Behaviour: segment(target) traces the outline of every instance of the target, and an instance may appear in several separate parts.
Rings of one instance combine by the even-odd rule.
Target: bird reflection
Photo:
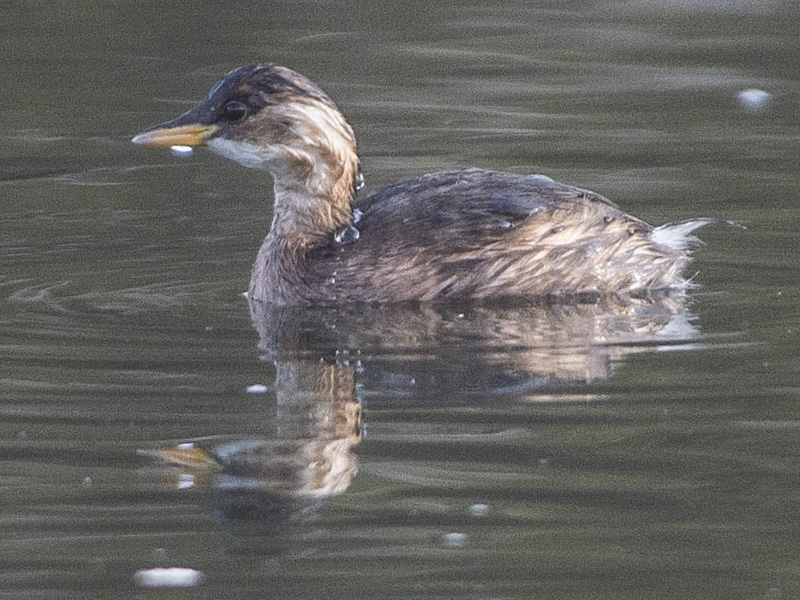
[[[162,465],[170,466],[163,481],[168,486],[213,489],[216,514],[221,520],[252,519],[291,522],[313,516],[317,507],[327,499],[345,492],[357,470],[357,461],[352,449],[362,438],[362,406],[354,400],[354,370],[345,364],[295,360],[285,360],[278,363],[274,389],[277,397],[277,434],[271,439],[249,437],[186,443],[141,451],[143,455],[158,459]]]
[[[586,388],[586,383],[609,377],[628,355],[692,341],[698,335],[683,295],[671,295],[660,298],[609,300],[568,304],[353,306],[324,308],[280,307],[255,301],[249,303],[252,321],[259,335],[259,347],[263,360],[275,364],[276,416],[276,436],[271,439],[237,438],[158,448],[144,452],[180,474],[172,483],[212,489],[218,518],[228,521],[257,519],[271,524],[303,521],[314,516],[323,502],[346,491],[358,471],[354,448],[362,439],[362,401],[365,395],[370,402],[449,405],[467,402],[486,403],[568,399]]]
[[[250,301],[251,317],[259,333],[261,354],[278,365],[289,357],[344,359],[361,366],[358,381],[373,395],[384,397],[401,396],[415,402],[462,402],[465,396],[479,397],[506,395],[536,401],[542,393],[563,384],[585,383],[609,377],[626,356],[666,345],[679,345],[694,339],[698,333],[684,295],[669,295],[639,299],[610,299],[581,303],[423,305],[409,306],[360,305],[330,308],[277,307],[256,301]]]

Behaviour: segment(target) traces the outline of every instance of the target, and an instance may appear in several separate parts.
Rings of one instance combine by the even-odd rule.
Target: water
[[[188,597],[217,598],[791,598],[800,595],[798,511],[799,235],[796,195],[800,146],[798,6],[789,2],[289,3],[118,3],[102,0],[67,3],[6,2],[0,8],[4,50],[0,158],[0,360],[0,596],[12,598]],[[308,75],[330,93],[355,126],[369,191],[412,174],[472,165],[546,175],[597,191],[653,223],[707,215],[747,226],[707,228],[693,268],[702,287],[684,304],[387,308],[273,312],[243,300],[252,259],[270,220],[268,179],[202,151],[188,158],[131,146],[131,135],[185,111],[229,68],[261,59],[286,64]],[[743,110],[738,94],[752,88],[771,94],[760,111]],[[143,588],[147,576],[171,574],[196,588]]]
[[[360,232],[355,226],[349,226],[344,228],[335,235],[334,240],[337,244],[345,245],[347,244],[356,242],[360,236]],[[360,212],[357,208],[355,211],[354,220],[356,222],[356,218]]]

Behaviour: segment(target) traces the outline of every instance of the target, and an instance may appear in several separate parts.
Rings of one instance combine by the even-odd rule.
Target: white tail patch
[[[678,222],[665,224],[654,229],[650,236],[652,241],[656,243],[678,251],[683,251],[690,245],[699,241],[697,237],[691,234],[697,230],[708,225],[721,222],[717,219],[704,218],[700,219],[694,219]]]

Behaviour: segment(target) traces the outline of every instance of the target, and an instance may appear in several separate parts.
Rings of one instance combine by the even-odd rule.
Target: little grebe
[[[681,275],[690,258],[687,249],[694,231],[714,220],[697,219],[655,227],[622,212],[615,204],[598,194],[554,181],[542,175],[519,175],[474,168],[430,174],[402,181],[361,198],[355,198],[361,179],[354,131],[328,96],[310,80],[286,67],[268,64],[242,67],[227,74],[200,103],[181,116],[137,135],[132,142],[152,146],[204,146],[245,166],[267,170],[274,178],[274,218],[253,266],[249,297],[279,305],[482,299],[515,296],[572,297],[610,294],[629,295],[686,288],[687,280]]]

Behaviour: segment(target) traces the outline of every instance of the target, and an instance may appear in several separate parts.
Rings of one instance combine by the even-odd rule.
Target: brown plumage
[[[314,84],[297,72],[275,65],[253,65],[230,72],[201,103],[177,119],[155,127],[135,137],[133,142],[156,146],[203,145],[246,166],[268,170],[274,177],[275,200],[272,226],[255,260],[250,289],[250,297],[280,305],[360,302],[438,301],[452,299],[481,299],[518,296],[554,296],[568,299],[600,294],[633,295],[686,288],[682,273],[690,258],[687,250],[693,231],[713,221],[700,219],[654,227],[625,213],[602,196],[537,175],[524,176],[474,168],[408,179],[358,199],[359,161],[353,131],[332,101]]]

